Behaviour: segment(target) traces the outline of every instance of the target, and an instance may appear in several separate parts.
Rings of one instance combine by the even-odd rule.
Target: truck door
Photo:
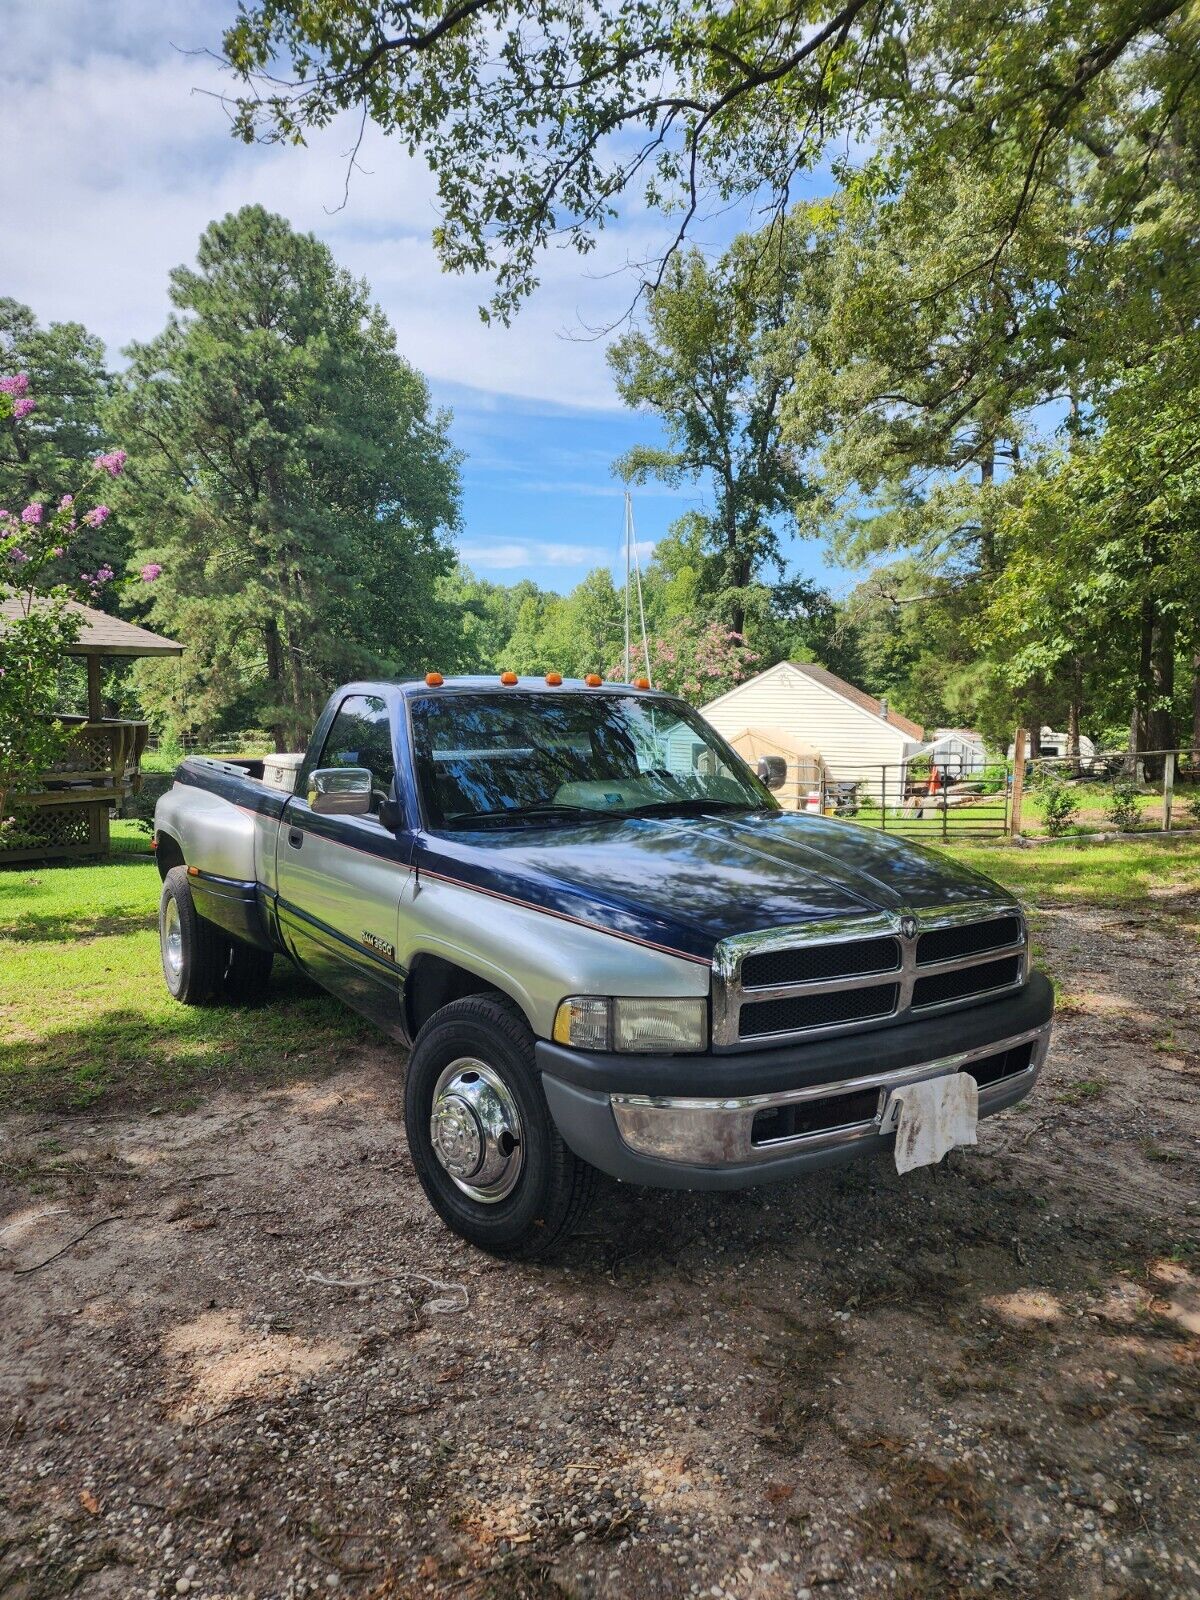
[[[323,815],[313,812],[303,792],[289,799],[281,822],[277,850],[278,913],[281,933],[296,960],[318,981],[393,1034],[403,1037],[403,975],[395,959],[400,900],[412,892],[412,834],[385,829],[378,820],[379,803],[393,794],[394,762],[389,709],[382,696],[353,693],[341,701],[317,757],[300,772],[300,789],[310,767],[366,767],[374,778],[371,813],[362,815]]]

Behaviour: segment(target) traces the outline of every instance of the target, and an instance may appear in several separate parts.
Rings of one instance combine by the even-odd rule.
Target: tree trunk
[[[1071,668],[1071,694],[1068,715],[1068,752],[1071,764],[1071,770],[1077,777],[1081,769],[1080,722],[1082,707],[1082,666],[1079,657],[1073,657]]]
[[[1191,741],[1192,745],[1192,752],[1194,757],[1200,756],[1200,651],[1193,656],[1192,725]]]
[[[273,692],[273,702],[276,707],[282,704],[284,692],[283,669],[283,651],[276,619],[272,617],[266,621],[263,632],[267,666],[267,677]],[[277,752],[288,751],[287,731],[284,722],[277,720],[272,722],[271,731]]]
[[[1145,598],[1141,605],[1138,667],[1131,721],[1130,750],[1136,756],[1149,747],[1150,706],[1152,697],[1153,648],[1156,616],[1153,599]]]
[[[980,566],[986,574],[995,571],[995,536],[993,508],[985,504],[981,511],[980,524]],[[991,489],[995,475],[995,439],[988,441],[985,453],[980,463],[980,487],[985,493]]]
[[[1154,630],[1151,665],[1151,708],[1148,723],[1149,748],[1160,752],[1174,748],[1175,742],[1172,705],[1175,675],[1175,623],[1173,615],[1160,617]],[[1161,777],[1164,765],[1163,757],[1159,755],[1153,759],[1153,777]]]

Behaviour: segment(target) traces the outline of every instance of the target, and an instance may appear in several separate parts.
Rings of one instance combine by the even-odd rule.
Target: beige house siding
[[[921,746],[892,725],[796,670],[787,663],[781,663],[702,708],[702,714],[725,738],[733,737],[748,728],[772,729],[817,749],[834,779],[863,783],[875,799],[884,781],[883,766],[892,768],[885,774],[889,801],[894,793],[898,803],[902,764]]]

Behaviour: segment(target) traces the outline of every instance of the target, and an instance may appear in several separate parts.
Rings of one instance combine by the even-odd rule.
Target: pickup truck
[[[289,789],[264,783],[262,763],[186,758],[155,811],[162,965],[169,992],[184,1003],[266,996],[272,958],[280,953],[410,1049],[404,1088],[406,1137],[429,1202],[452,1229],[493,1253],[532,1256],[546,1251],[581,1217],[598,1170],[634,1184],[687,1189],[729,1189],[788,1177],[855,1157],[893,1150],[901,1171],[976,1139],[976,1123],[1029,1093],[1049,1048],[1051,984],[1030,968],[1026,925],[1019,904],[1001,886],[939,854],[839,818],[781,810],[772,790],[782,779],[770,757],[755,772],[687,705],[646,685],[502,677],[445,679],[431,672],[424,681],[350,683],[330,697]]]

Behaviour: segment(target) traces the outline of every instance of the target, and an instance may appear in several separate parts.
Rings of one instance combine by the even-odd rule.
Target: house
[[[700,709],[708,722],[735,745],[746,733],[769,733],[784,741],[797,742],[818,753],[832,782],[858,782],[861,798],[900,804],[905,789],[907,763],[924,745],[924,730],[871,695],[813,663],[782,662],[729,691]]]
[[[973,730],[957,728],[939,728],[923,753],[927,754],[947,782],[980,774],[988,763],[986,748],[980,735]]]

